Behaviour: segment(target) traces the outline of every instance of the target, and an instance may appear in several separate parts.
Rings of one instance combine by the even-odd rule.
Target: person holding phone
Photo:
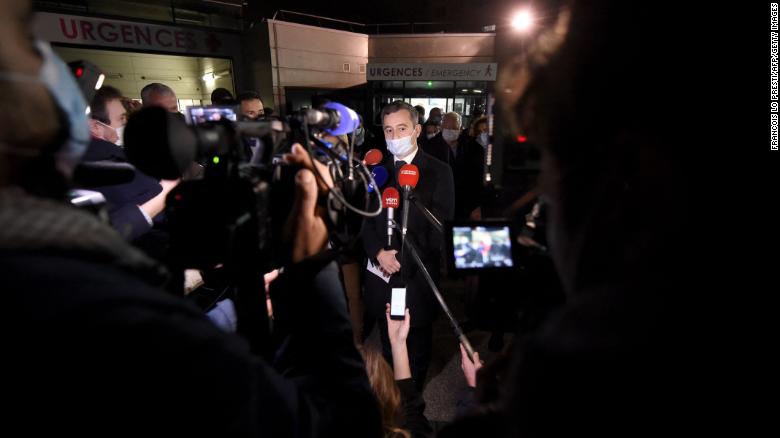
[[[391,304],[387,303],[385,315],[393,357],[392,369],[382,357],[380,352],[366,345],[361,350],[370,382],[379,403],[385,437],[410,437],[418,438],[432,436],[432,427],[424,415],[425,407],[425,401],[413,381],[406,342],[410,331],[411,317],[409,309],[403,309],[401,318],[391,317]],[[398,422],[399,410],[401,410],[403,421]]]

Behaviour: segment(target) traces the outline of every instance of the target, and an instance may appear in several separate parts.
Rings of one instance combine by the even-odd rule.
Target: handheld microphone
[[[373,184],[369,184],[368,188],[368,192],[372,192],[376,189],[377,190],[383,186],[386,182],[388,178],[388,174],[386,169],[381,166],[377,166],[371,171],[375,184],[376,182],[376,188]]]
[[[198,136],[184,121],[160,107],[147,107],[136,112],[129,118],[124,134],[125,152],[129,162],[142,172],[152,177],[162,179],[178,179],[185,170],[189,169],[190,165],[197,157],[200,149]]]
[[[303,119],[310,125],[320,127],[333,136],[337,136],[350,133],[360,126],[360,121],[356,112],[340,103],[333,102],[329,102],[320,109],[308,109],[302,115]]]
[[[398,190],[392,187],[387,187],[382,193],[382,206],[387,210],[388,226],[387,230],[388,244],[388,249],[392,244],[392,230],[394,226],[394,209],[397,209],[399,205],[399,194]]]
[[[406,164],[399,169],[398,181],[403,191],[404,203],[402,213],[401,235],[402,249],[407,230],[409,205],[409,196],[410,192],[417,184],[419,180],[419,171],[417,166],[412,164]]]
[[[373,166],[379,164],[383,160],[383,156],[382,152],[378,149],[370,149],[365,155],[363,162],[366,165]]]

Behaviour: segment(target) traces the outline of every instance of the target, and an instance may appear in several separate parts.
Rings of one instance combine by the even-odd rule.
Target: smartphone
[[[406,307],[405,303],[406,295],[406,288],[392,288],[391,303],[390,315],[391,319],[398,320],[403,320],[405,316],[405,311]]]

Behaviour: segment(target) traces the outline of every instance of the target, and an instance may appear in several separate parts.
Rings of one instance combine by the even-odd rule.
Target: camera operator
[[[265,116],[264,105],[261,96],[256,91],[246,91],[238,95],[236,101],[238,102],[241,115],[241,118],[247,120],[256,120]]]
[[[282,375],[263,360],[250,354],[245,342],[214,327],[197,309],[155,287],[164,278],[157,264],[130,246],[113,230],[88,214],[63,203],[62,190],[50,189],[48,198],[28,191],[25,183],[60,172],[61,189],[89,141],[84,99],[66,67],[46,43],[31,41],[29,2],[1,0],[0,11],[0,107],[10,123],[0,124],[0,269],[9,312],[7,322],[21,331],[4,337],[7,379],[3,392],[7,427],[32,435],[51,436],[75,431],[80,436],[145,436],[150,434],[176,436],[380,436],[379,417],[360,357],[354,346],[336,268],[323,248],[326,238],[321,217],[315,211],[318,187],[300,148],[295,148],[288,161],[306,166],[296,177],[297,204],[301,213],[297,226],[294,262],[272,285],[270,294],[279,296],[284,322],[293,328],[291,340],[296,359],[285,364]],[[284,297],[296,303],[294,310],[285,310]]]

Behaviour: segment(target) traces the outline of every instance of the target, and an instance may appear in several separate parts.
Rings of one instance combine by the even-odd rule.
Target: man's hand
[[[167,196],[173,188],[177,186],[181,180],[178,179],[174,180],[161,180],[159,183],[163,190],[157,195],[138,207],[150,218],[154,218],[164,210],[166,205],[165,203]]]
[[[391,318],[390,313],[391,305],[386,303],[386,316],[388,327],[388,334],[391,346],[405,345],[410,329],[410,313],[409,308],[405,309],[405,315],[403,320],[396,320]]]
[[[268,314],[269,318],[273,319],[273,308],[269,292],[270,288],[270,284],[279,276],[279,269],[276,269],[268,273],[264,274],[265,294],[267,309]]]
[[[279,269],[276,269],[264,274],[264,280],[265,290],[267,294],[269,291],[270,285],[279,275]]]
[[[476,375],[478,370],[482,368],[484,363],[480,360],[477,352],[475,351],[473,355],[474,363],[472,363],[467,354],[462,344],[459,344],[461,352],[461,367],[467,382],[468,386],[472,387],[476,387]]]
[[[399,271],[401,266],[395,256],[398,252],[395,250],[380,250],[377,255],[377,259],[383,271],[384,271],[388,274],[394,274]]]
[[[168,194],[167,193],[169,192],[180,183],[181,179],[178,179],[174,180],[160,180],[159,184],[162,186],[162,193]]]
[[[292,146],[290,153],[284,155],[283,160],[289,164],[296,164],[302,167],[296,175],[295,180],[296,190],[295,201],[285,228],[285,237],[293,243],[292,262],[294,263],[321,252],[326,246],[328,238],[328,230],[323,218],[325,213],[324,209],[317,206],[317,199],[320,192],[327,192],[333,185],[329,172],[325,165],[311,159],[307,151],[297,143]],[[321,176],[322,180],[315,176],[315,170]]]

